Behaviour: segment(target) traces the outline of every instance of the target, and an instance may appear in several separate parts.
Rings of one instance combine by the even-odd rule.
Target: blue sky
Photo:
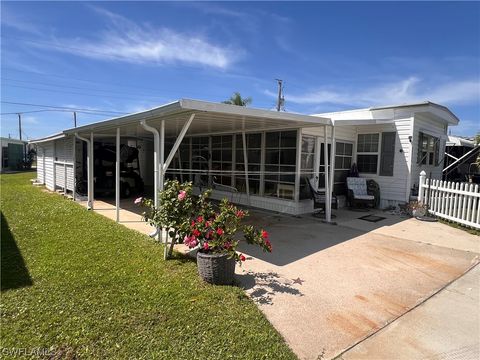
[[[253,98],[252,107],[271,109],[275,106],[276,78],[283,78],[287,112],[316,113],[356,108],[428,100],[448,106],[461,120],[460,126],[452,128],[452,134],[472,135],[480,129],[480,4],[476,2],[461,3],[433,2],[414,3],[361,2],[249,3],[215,2],[204,3],[126,2],[1,2],[1,101],[125,112],[139,111],[182,98],[192,98],[218,102],[226,99],[235,91]],[[31,138],[47,135],[72,126],[72,112],[44,111],[22,114],[24,133]],[[1,136],[18,136],[17,115],[1,115]],[[39,110],[47,108],[1,103],[2,113]],[[112,113],[92,114],[78,113],[79,125],[111,117]]]

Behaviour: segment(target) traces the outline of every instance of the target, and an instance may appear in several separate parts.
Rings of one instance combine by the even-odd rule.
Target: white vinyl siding
[[[412,118],[397,119],[394,123],[378,125],[355,126],[357,133],[371,133],[396,132],[395,145],[393,163],[393,176],[383,176],[376,174],[359,174],[363,177],[375,180],[380,185],[381,198],[380,207],[384,207],[398,203],[402,203],[406,202],[410,193],[409,184],[409,179],[411,148],[411,144],[409,138],[411,136],[412,122]],[[379,143],[381,144],[381,134]]]
[[[44,168],[45,170],[44,163],[44,159],[45,159],[44,155],[44,151],[43,147],[38,146],[37,149],[37,182],[41,184],[45,184],[45,179]]]
[[[427,118],[417,114],[414,120],[414,128],[412,142],[413,151],[412,154],[412,187],[414,183],[418,187],[419,179],[419,174],[423,169],[429,178],[431,173],[431,179],[442,179],[443,157],[445,152],[446,136],[446,126],[441,122]],[[433,164],[418,164],[418,150],[419,136],[421,132],[439,139],[438,150],[440,163],[434,160]]]
[[[46,142],[41,144],[44,150],[45,162],[45,183],[46,187],[50,190],[54,190],[54,142],[52,141],[50,142]]]
[[[49,190],[63,189],[65,182],[65,172],[66,170],[67,186],[67,190],[72,191],[74,187],[73,164],[73,140],[72,136],[67,138],[59,139],[41,143],[37,145],[38,150],[37,161],[37,178],[39,182],[44,183]]]

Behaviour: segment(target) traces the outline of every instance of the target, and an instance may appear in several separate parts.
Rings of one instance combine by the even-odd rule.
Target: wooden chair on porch
[[[326,193],[323,188],[323,191],[317,188],[315,179],[311,178],[306,179],[309,186],[313,201],[314,201],[314,209],[320,209],[312,214],[315,216],[325,217],[326,197]],[[338,209],[338,200],[336,196],[332,192],[331,205],[331,209]],[[332,214],[332,219],[336,216]]]

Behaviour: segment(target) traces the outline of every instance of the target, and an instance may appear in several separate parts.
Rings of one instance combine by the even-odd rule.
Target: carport
[[[186,137],[199,136],[209,136],[227,134],[235,134],[241,138],[244,168],[242,175],[245,179],[247,204],[251,206],[251,196],[249,186],[251,173],[249,169],[248,144],[247,137],[249,133],[265,131],[297,130],[296,135],[296,147],[294,195],[292,202],[299,202],[301,129],[311,127],[322,127],[327,135],[327,127],[334,127],[329,119],[320,117],[247,108],[243,107],[192,100],[183,99],[157,108],[79,127],[65,130],[64,134],[68,136],[74,136],[87,144],[87,170],[88,204],[89,208],[94,209],[94,153],[93,149],[95,138],[106,138],[115,139],[116,151],[115,182],[115,198],[116,220],[120,222],[120,143],[122,138],[141,139],[146,139],[153,142],[153,184],[154,202],[158,203],[157,193],[163,188],[166,174],[182,142]],[[327,197],[330,193],[328,187],[332,176],[326,171],[325,178]],[[327,201],[326,220],[330,221],[331,212],[330,201]],[[166,139],[175,139],[167,154]],[[333,152],[330,159],[325,153],[325,161],[327,165],[333,161]],[[73,152],[73,159],[76,155],[74,147]],[[259,170],[264,173],[264,168]]]

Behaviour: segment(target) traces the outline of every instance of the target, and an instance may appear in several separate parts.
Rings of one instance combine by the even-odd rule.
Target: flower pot
[[[210,254],[199,251],[197,254],[197,266],[200,277],[206,282],[217,285],[231,285],[234,279],[235,265],[235,258],[228,258],[228,254]]]

